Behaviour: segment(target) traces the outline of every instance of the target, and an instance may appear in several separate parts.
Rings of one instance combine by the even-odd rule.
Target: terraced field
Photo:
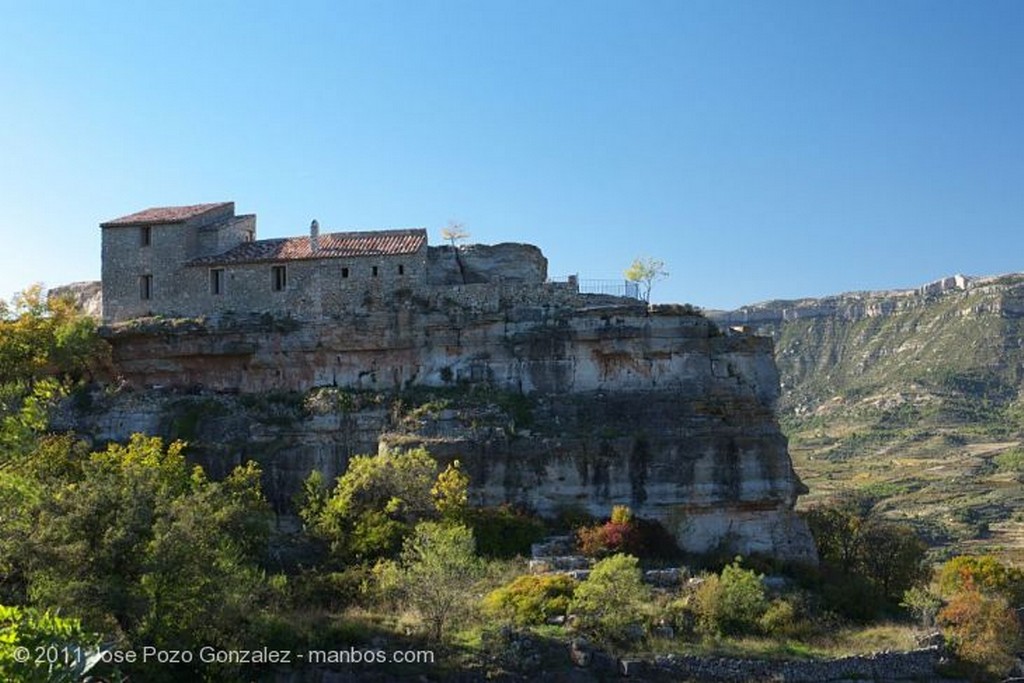
[[[797,472],[811,490],[800,505],[812,505],[847,491],[871,495],[884,514],[911,522],[931,541],[937,558],[958,552],[993,552],[1024,563],[1024,309],[1024,274],[976,280],[944,290],[846,294],[826,299],[765,303],[713,317],[726,324],[745,323],[774,338],[782,386],[779,413]]]

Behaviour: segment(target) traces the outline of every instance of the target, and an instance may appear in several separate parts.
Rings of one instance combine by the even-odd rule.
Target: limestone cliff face
[[[767,302],[711,315],[723,325],[744,325],[775,340],[776,354],[784,388],[780,408],[785,415],[810,415],[831,402],[894,397],[900,402],[947,402],[954,399],[1007,403],[1021,394],[1021,379],[1024,375],[1024,274],[980,278],[952,276],[909,290],[847,293],[823,298]]]
[[[569,506],[606,517],[614,504],[628,504],[641,515],[661,519],[687,550],[706,551],[721,545],[738,552],[814,561],[813,543],[805,525],[791,510],[804,488],[794,473],[774,412],[779,386],[770,338],[722,333],[711,321],[667,307],[650,311],[637,302],[582,296],[553,285],[439,288],[437,295],[365,305],[348,316],[310,324],[266,317],[224,318],[215,324],[198,321],[142,321],[107,330],[124,390],[98,399],[91,412],[78,416],[79,428],[102,439],[125,439],[133,430],[189,438],[199,459],[216,473],[251,457],[263,463],[271,498],[283,512],[309,470],[319,468],[329,477],[340,473],[351,454],[424,443],[440,460],[462,459],[471,475],[474,500],[480,504],[523,503],[547,515]],[[415,403],[430,390],[446,400]]]

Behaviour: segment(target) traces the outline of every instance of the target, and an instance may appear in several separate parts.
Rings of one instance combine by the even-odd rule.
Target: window
[[[397,268],[398,273],[399,277],[404,275],[404,266],[403,264],[399,264]]]
[[[347,267],[342,267],[341,272],[341,277],[344,278],[348,278],[349,276],[349,268]]]
[[[287,280],[286,267],[282,265],[280,266],[272,266],[272,287],[274,291],[285,291],[287,284]]]
[[[215,268],[210,270],[210,292],[214,295],[220,295],[224,293],[224,286],[225,282],[224,277],[224,268]]]
[[[151,226],[140,226],[140,246],[146,247],[151,246],[152,230]]]
[[[149,274],[140,276],[139,280],[140,294],[140,299],[145,300],[150,300],[152,296],[152,275]]]
[[[372,276],[374,277],[378,277],[378,270],[379,272],[378,266],[373,266],[372,269]]]

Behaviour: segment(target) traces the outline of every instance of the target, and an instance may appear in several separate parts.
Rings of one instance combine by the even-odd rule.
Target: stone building
[[[102,223],[102,278],[104,323],[112,323],[145,316],[190,317],[230,312],[263,312],[309,318],[328,316],[351,308],[363,298],[403,288],[417,290],[427,283],[427,237],[424,229],[321,233],[315,220],[308,236],[256,240],[256,215],[235,215],[234,202],[184,206],[152,208]]]

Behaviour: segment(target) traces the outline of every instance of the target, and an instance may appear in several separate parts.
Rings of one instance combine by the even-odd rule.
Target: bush
[[[602,560],[595,565],[588,578],[577,587],[570,605],[570,611],[576,615],[578,630],[605,644],[630,643],[643,635],[646,616],[651,599],[651,589],[643,583],[637,558],[629,555],[618,554]]]
[[[809,636],[813,630],[813,626],[803,613],[798,600],[781,598],[772,601],[758,621],[761,631],[768,636],[781,639],[799,639]]]
[[[667,558],[676,557],[681,553],[674,539],[658,521],[635,518],[627,506],[614,506],[610,520],[602,524],[582,527],[577,530],[578,545],[581,553],[590,557],[604,557],[618,553],[624,553],[640,557],[654,557]]]
[[[977,590],[969,589],[956,593],[938,615],[938,622],[943,628],[950,646],[959,658],[980,671],[999,678],[1009,672],[1015,662],[1015,654],[1021,643],[1020,626],[1013,610],[1009,608],[1006,599],[1000,596],[986,595]]]
[[[472,509],[466,512],[466,523],[470,527],[477,542],[477,552],[482,556],[492,558],[510,558],[520,555],[529,556],[531,545],[541,539],[546,533],[546,527],[540,519],[507,505],[501,507]]]
[[[695,606],[698,616],[698,625],[701,631],[710,635],[738,635],[756,633],[760,627],[759,621],[769,608],[761,575],[742,568],[738,559],[723,569],[720,576],[711,576],[698,588],[695,597]]]
[[[484,598],[483,605],[486,612],[508,620],[518,625],[541,625],[552,617],[565,615],[576,587],[576,581],[565,575],[524,575],[518,577],[509,584],[494,590]]]
[[[1021,607],[1024,603],[1024,572],[1020,568],[1007,566],[991,555],[981,556],[958,556],[951,559],[944,564],[939,573],[939,588],[942,595],[949,596],[961,591],[973,589],[983,592],[1002,596],[1014,607]]]

